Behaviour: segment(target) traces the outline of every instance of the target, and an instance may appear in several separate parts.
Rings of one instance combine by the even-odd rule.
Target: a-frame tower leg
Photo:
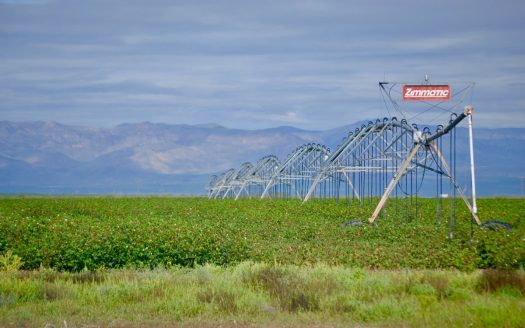
[[[469,210],[471,212],[472,216],[478,225],[481,225],[481,222],[477,214],[472,205],[471,205],[459,186],[454,176],[452,176],[451,171],[445,159],[434,142],[432,142],[429,144],[436,153],[438,157],[442,164],[443,169],[448,176],[451,180],[455,188],[458,192],[461,197]]]
[[[417,153],[422,144],[418,143],[413,146],[411,151],[407,157],[393,177],[385,191],[381,199],[372,215],[369,219],[369,223],[373,223],[381,211],[385,204],[389,196],[401,178],[406,174],[408,166]]]

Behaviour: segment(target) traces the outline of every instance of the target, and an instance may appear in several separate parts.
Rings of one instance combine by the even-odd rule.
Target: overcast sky
[[[121,123],[142,121],[195,124],[214,122],[228,127],[254,129],[288,125],[309,129],[328,129],[366,119],[373,119],[388,115],[376,82],[383,80],[400,81],[422,81],[426,73],[432,81],[476,81],[476,86],[468,99],[475,107],[475,119],[478,126],[504,126],[525,127],[525,1],[325,1],[178,1],[0,0],[0,120],[50,120],[70,124],[108,127]]]

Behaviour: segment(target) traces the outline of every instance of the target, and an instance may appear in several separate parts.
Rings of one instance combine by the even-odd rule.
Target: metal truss
[[[320,168],[303,200],[307,201],[314,196],[320,183],[328,179],[335,181],[338,185],[330,189],[333,193],[332,197],[340,197],[342,192],[341,187],[347,188],[351,195],[361,201],[361,196],[378,196],[384,191],[383,185],[392,173],[396,172],[401,163],[407,156],[414,142],[414,136],[420,135],[417,126],[410,126],[405,119],[398,121],[395,117],[391,119],[386,118],[369,123],[349,133],[348,137],[344,139],[343,143],[330,155]],[[409,171],[414,170],[418,167],[429,168],[426,164],[429,154],[420,151],[411,163]]]
[[[432,172],[440,176],[449,178],[455,191],[459,194],[471,212],[475,221],[480,224],[478,217],[457,182],[453,172],[442,154],[441,147],[436,141],[453,129],[467,115],[453,116],[446,129],[439,125],[433,135],[428,127],[420,131],[415,124],[409,125],[405,119],[399,121],[395,118],[374,121],[350,134],[322,165],[304,198],[304,203],[315,195],[317,190],[322,182],[328,180],[332,186],[334,182],[338,185],[328,189],[330,193],[328,197],[339,199],[342,193],[341,186],[346,187],[346,198],[350,189],[352,196],[362,202],[364,196],[370,203],[382,196],[370,219],[371,223],[377,218],[390,194],[397,188],[403,195],[411,197],[417,195],[427,172]],[[456,153],[451,148],[450,153]]]
[[[235,195],[235,199],[242,197],[258,197],[263,192],[265,187],[274,173],[279,167],[280,163],[277,157],[273,155],[269,155],[264,157],[259,160],[249,173],[244,178],[239,180],[240,186],[237,191]]]
[[[471,205],[455,176],[456,158],[456,135],[455,128],[463,119],[468,118],[471,124],[472,107],[467,106],[464,113],[458,115],[452,112],[447,126],[438,125],[433,132],[427,127],[420,130],[416,124],[409,124],[406,119],[386,118],[364,125],[349,134],[333,153],[323,145],[309,143],[296,148],[282,164],[274,155],[264,157],[255,164],[245,163],[237,170],[231,169],[218,176],[212,176],[208,187],[209,198],[244,197],[271,198],[298,198],[305,202],[313,198],[324,198],[352,200],[375,208],[369,220],[373,223],[383,210],[391,196],[395,198],[393,202],[397,212],[399,203],[404,203],[404,217],[414,217],[407,213],[412,210],[418,211],[418,197],[425,178],[432,183],[436,193],[437,207],[436,221],[440,221],[442,197],[451,197],[450,222],[455,220],[455,199],[458,194],[471,212],[473,220],[480,226],[481,222],[477,216],[474,195]],[[449,182],[448,193],[444,193],[443,178]]]
[[[287,197],[285,198],[295,197],[303,199],[310,185],[320,168],[322,164],[330,155],[330,150],[325,146],[318,144],[309,143],[295,149],[289,156],[277,169],[268,181],[260,198],[269,198],[274,197],[278,198]]]
[[[208,186],[208,198],[212,199],[227,198],[233,198],[237,199],[242,196],[247,197],[259,197],[263,191],[273,173],[280,165],[278,158],[273,155],[269,155],[262,158],[254,165],[248,162],[243,163],[238,169],[231,169],[218,176],[212,176]]]
[[[213,194],[218,182],[219,178],[220,177],[216,175],[212,175],[210,178],[207,188],[206,187],[208,198],[212,198],[212,194]]]
[[[223,199],[229,196],[231,197],[236,194],[236,191],[240,189],[242,185],[244,180],[250,175],[254,167],[250,162],[245,162],[227,179],[226,179],[221,187],[220,191],[215,195],[215,198],[221,197]]]
[[[213,176],[209,184],[208,191],[208,197],[211,199],[222,198],[221,194],[222,195],[226,193],[225,191],[228,189],[228,185],[233,178],[237,174],[237,170],[232,168],[223,173],[218,176]]]

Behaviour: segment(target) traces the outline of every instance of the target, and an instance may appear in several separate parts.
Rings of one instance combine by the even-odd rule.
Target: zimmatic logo
[[[449,85],[403,85],[403,100],[407,101],[414,100],[437,100],[446,101],[450,100],[451,94],[451,89]]]

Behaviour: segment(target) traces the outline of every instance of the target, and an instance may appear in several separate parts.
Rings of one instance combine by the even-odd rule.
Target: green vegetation
[[[419,199],[420,209],[417,214],[400,211],[396,214],[392,202],[387,210],[391,215],[379,218],[375,225],[343,226],[345,222],[356,218],[364,220],[371,214],[371,206],[336,204],[332,201],[313,201],[302,205],[296,200],[272,200],[212,201],[201,198],[174,198],[148,197],[140,198],[85,197],[81,198],[0,198],[0,255],[10,251],[22,260],[22,269],[51,268],[60,271],[74,271],[119,268],[150,268],[178,266],[190,267],[206,264],[229,265],[245,261],[299,265],[321,263],[354,267],[381,269],[456,269],[468,271],[480,268],[520,269],[525,267],[525,227],[520,217],[525,206],[525,199],[483,199],[479,201],[479,210],[482,220],[496,219],[510,223],[515,228],[509,231],[494,231],[471,226],[467,210],[458,201],[458,218],[454,228],[454,239],[449,239],[448,205],[443,208],[443,217],[440,224],[436,224],[435,200]]]
[[[479,271],[468,273],[435,270],[373,271],[337,266],[318,265],[302,266],[258,264],[244,261],[236,266],[222,267],[207,265],[194,268],[177,268],[149,270],[125,270],[70,273],[50,270],[10,273],[0,273],[0,326],[40,326],[72,327],[101,325],[117,327],[182,325],[190,327],[231,326],[348,326],[353,325],[431,327],[523,327],[525,323],[525,276],[523,272]]]
[[[371,206],[347,205],[316,200],[303,205],[294,200],[272,200],[212,201],[200,198],[170,198],[154,197],[132,198],[93,197],[45,198],[0,198],[0,326],[78,327],[83,326],[139,327],[286,326],[315,326],[506,327],[525,327],[525,227],[520,217],[525,199],[483,199],[478,203],[483,220],[500,220],[511,224],[514,229],[493,231],[472,226],[466,209],[458,204],[458,218],[454,225],[454,239],[449,239],[448,204],[444,204],[441,220],[436,222],[435,200],[417,200],[421,206],[417,213],[403,202],[397,204],[390,202],[387,216],[383,215],[376,224],[344,225],[351,220],[365,220],[371,213]]]
[[[9,272],[18,271],[21,267],[23,263],[20,257],[14,254],[13,254],[11,250],[8,250],[5,254],[1,255],[0,256],[0,271],[4,271]]]

